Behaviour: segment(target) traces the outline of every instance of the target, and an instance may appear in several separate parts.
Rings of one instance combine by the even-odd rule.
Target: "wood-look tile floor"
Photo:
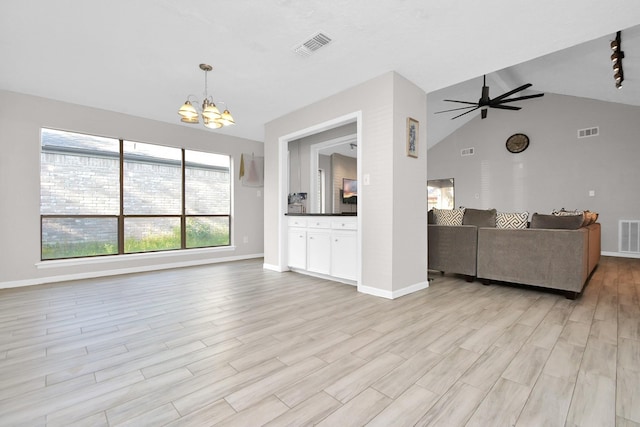
[[[5,290],[0,290],[0,426],[145,425],[304,426],[409,426],[418,425],[455,426],[640,426],[640,260],[604,257],[581,298],[572,302],[559,295],[516,287],[465,282],[457,277],[436,275],[429,289],[391,301],[357,293],[354,287],[292,273],[264,272],[261,260],[239,262]]]

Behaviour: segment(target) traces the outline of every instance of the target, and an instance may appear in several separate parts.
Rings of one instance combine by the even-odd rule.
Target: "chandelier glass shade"
[[[205,82],[204,99],[201,105],[194,95],[189,95],[186,101],[177,112],[181,117],[181,122],[192,124],[199,123],[201,116],[203,121],[204,126],[211,129],[218,129],[222,127],[235,124],[235,121],[227,108],[221,113],[214,102],[212,97],[207,94],[207,73],[213,69],[209,64],[199,64],[199,68],[205,72]]]

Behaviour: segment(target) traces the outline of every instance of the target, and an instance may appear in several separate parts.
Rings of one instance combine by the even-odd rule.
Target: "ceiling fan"
[[[514,98],[508,98],[509,96],[533,86],[529,83],[523,85],[492,99],[489,96],[489,88],[486,84],[486,75],[483,75],[483,81],[482,94],[480,99],[476,102],[472,102],[446,99],[443,101],[465,104],[469,106],[439,111],[434,114],[436,114],[467,109],[469,110],[452,118],[452,120],[472,112],[478,109],[482,108],[481,113],[481,118],[483,119],[487,117],[487,112],[488,108],[495,108],[507,110],[519,110],[522,108],[503,104],[533,98],[542,97],[544,93],[522,96]]]

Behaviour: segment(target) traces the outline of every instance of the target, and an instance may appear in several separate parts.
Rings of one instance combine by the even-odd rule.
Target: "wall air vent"
[[[475,151],[474,147],[469,147],[471,148],[466,148],[461,150],[461,156],[470,156],[474,155]]]
[[[593,128],[578,129],[577,134],[578,138],[583,138],[587,137],[598,136],[599,134],[599,127],[591,127]]]
[[[619,252],[624,253],[640,253],[640,221],[636,220],[619,220]]]
[[[300,56],[304,57],[308,57],[314,52],[330,43],[332,40],[328,35],[319,32],[312,35],[305,41],[297,45],[292,48],[293,52]]]

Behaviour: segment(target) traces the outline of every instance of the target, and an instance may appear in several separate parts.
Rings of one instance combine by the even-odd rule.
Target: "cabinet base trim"
[[[381,297],[388,299],[394,299],[425,289],[429,287],[429,282],[425,281],[411,285],[407,287],[394,291],[390,291],[382,290],[377,288],[366,286],[358,285],[358,292],[364,293],[370,295]]]
[[[290,271],[297,273],[324,279],[342,283],[347,284],[352,286],[356,286],[357,284],[355,281],[338,277],[310,271],[296,268],[292,267],[289,267]]]

